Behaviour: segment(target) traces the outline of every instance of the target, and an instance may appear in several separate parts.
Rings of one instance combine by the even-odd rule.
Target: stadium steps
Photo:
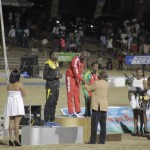
[[[20,58],[10,58],[6,59],[8,60],[8,65],[10,69],[13,69],[21,67],[20,66]],[[39,58],[38,59],[38,65],[40,70],[41,70],[45,67],[44,66],[45,59]],[[2,57],[0,57],[0,69],[5,69],[5,65],[4,58]]]

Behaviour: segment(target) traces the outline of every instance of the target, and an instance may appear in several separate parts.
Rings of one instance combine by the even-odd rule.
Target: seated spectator
[[[55,52],[60,51],[60,40],[59,36],[54,36],[53,43],[53,47],[54,51],[57,51]]]
[[[60,39],[60,46],[61,50],[60,51],[64,52],[66,49],[66,42],[64,37],[63,35]]]
[[[76,46],[75,42],[71,41],[69,47],[69,51],[74,52],[76,52]]]
[[[118,70],[122,70],[123,68],[123,62],[124,58],[122,54],[119,53],[117,57],[118,63]]]

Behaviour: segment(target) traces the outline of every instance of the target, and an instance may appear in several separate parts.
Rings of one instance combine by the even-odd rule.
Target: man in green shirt
[[[98,62],[93,62],[92,61],[90,70],[85,73],[84,76],[84,80],[87,82],[85,83],[91,84],[96,80],[98,79],[97,75],[98,67]],[[84,94],[85,102],[85,116],[91,116],[91,112],[90,108],[91,100],[92,92],[87,92],[84,87],[83,85],[82,89]]]

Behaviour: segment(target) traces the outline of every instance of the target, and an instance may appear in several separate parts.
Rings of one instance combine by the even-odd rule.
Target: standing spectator
[[[79,113],[81,112],[80,103],[80,92],[79,87],[81,83],[81,82],[85,83],[85,81],[82,77],[82,75],[84,67],[84,61],[87,56],[87,51],[82,51],[81,54],[74,57],[72,59],[68,68],[66,72],[66,81],[67,95],[68,111],[69,115],[71,116],[75,114],[76,112],[77,118],[78,116],[80,117]],[[73,104],[75,108],[75,112],[74,113]]]
[[[83,23],[80,23],[78,29],[81,41],[82,45],[84,41],[84,28]]]
[[[121,42],[121,47],[122,51],[127,51],[128,47],[128,38],[126,37],[122,39]]]
[[[78,31],[79,30],[75,30],[75,40],[77,51],[80,51],[81,49],[81,40],[80,35]]]
[[[111,56],[113,56],[113,40],[112,35],[107,41],[107,45],[108,51]]]
[[[46,80],[46,87],[45,85],[46,91],[46,101],[44,109],[44,115],[45,125],[48,125],[50,121],[51,122],[55,120],[55,115],[56,107],[59,96],[59,90],[60,84],[59,79],[63,78],[62,77],[62,73],[59,72],[59,64],[57,60],[58,58],[57,53],[53,51],[50,51],[49,54],[50,59],[47,61],[45,63],[43,75],[43,79]]]
[[[98,79],[97,74],[98,68],[98,64],[99,66],[98,62],[92,62],[91,67],[91,69],[84,74],[84,78],[87,83],[89,84],[93,84],[95,80],[96,81]],[[87,92],[84,87],[83,85],[83,89],[85,101],[85,116],[91,116],[91,108],[90,110],[91,104],[91,100],[92,92]]]
[[[22,115],[25,115],[25,113],[23,100],[22,96],[23,98],[25,95],[25,91],[23,85],[19,80],[20,80],[20,72],[17,70],[13,70],[10,75],[9,80],[9,84],[7,86],[8,95],[7,102],[5,109],[5,116],[9,116],[9,146],[21,146],[19,139],[19,127]],[[13,130],[15,130],[16,139],[13,143]]]
[[[77,50],[75,49],[77,49],[76,45],[74,41],[70,41],[69,46],[69,51],[72,52],[77,52]]]
[[[117,57],[118,63],[118,70],[122,70],[123,68],[123,63],[124,59],[123,54],[121,54],[119,53]]]
[[[65,52],[66,48],[66,44],[65,37],[63,35],[60,39],[60,46],[61,50],[59,51]]]
[[[133,41],[133,37],[131,36],[128,37],[127,46],[127,50],[129,53],[131,46],[131,45]]]
[[[19,29],[16,29],[16,46],[21,47],[22,45],[23,36],[23,32],[21,28],[17,28]]]
[[[58,24],[55,24],[55,25],[52,30],[53,35],[55,36],[59,36],[59,31],[60,29]]]
[[[30,28],[26,27],[23,32],[23,46],[26,48],[30,47],[29,46],[29,29]]]
[[[94,83],[90,85],[86,84],[84,86],[87,91],[91,91],[92,93],[91,107],[92,111],[91,124],[91,132],[90,141],[86,144],[96,144],[97,128],[98,122],[100,123],[101,131],[99,137],[99,144],[105,144],[106,136],[106,122],[108,107],[108,99],[107,101],[108,93],[108,81],[107,83],[108,76],[106,72],[104,71],[100,71],[98,77],[99,80],[94,82]]]
[[[148,87],[146,82],[144,78],[144,73],[141,68],[138,68],[136,71],[136,76],[133,81],[132,86],[131,90],[130,88],[129,91],[130,97],[129,97],[131,108],[133,109],[134,125],[134,130],[133,134],[134,136],[139,135],[143,135],[143,133],[149,133],[147,127],[147,119],[146,112],[147,104],[139,97],[142,97],[142,99],[145,94]],[[140,117],[140,130],[138,127],[138,117]],[[143,122],[144,124],[144,131],[143,128]]]
[[[104,35],[103,33],[100,37],[100,42],[102,53],[103,57],[106,53],[107,49],[107,41],[105,33]]]
[[[56,52],[60,51],[60,40],[59,36],[54,36],[53,41],[53,48],[55,52],[56,50]]]
[[[113,68],[112,59],[110,58],[109,57],[106,63],[106,69],[108,70],[112,70]]]
[[[8,34],[8,36],[10,40],[10,45],[11,47],[15,46],[15,41],[16,35],[16,31],[13,25],[12,25],[10,30]]]
[[[64,22],[62,22],[62,25],[61,23],[59,29],[60,27],[60,36],[61,36],[65,37],[66,35],[66,27]]]
[[[136,33],[139,34],[140,32],[140,25],[137,20],[134,25],[135,27]]]

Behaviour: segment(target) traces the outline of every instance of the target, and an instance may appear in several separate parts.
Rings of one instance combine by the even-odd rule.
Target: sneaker
[[[77,118],[84,118],[84,116],[80,114],[77,113],[75,114]]]
[[[60,123],[59,125],[57,122],[51,122],[52,127],[60,127]]]
[[[84,116],[85,113],[81,112],[75,112],[75,114],[78,114]]]
[[[51,122],[46,122],[45,121],[44,126],[52,127],[52,126]]]

